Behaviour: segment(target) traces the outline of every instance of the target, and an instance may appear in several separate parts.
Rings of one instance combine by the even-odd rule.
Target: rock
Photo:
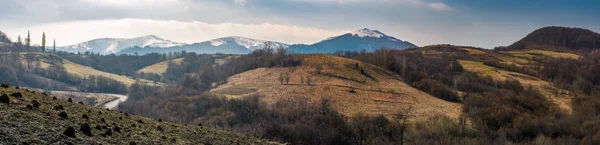
[[[13,93],[9,96],[17,97],[18,98],[22,98],[22,94],[20,92],[17,92]]]
[[[32,110],[33,110],[33,106],[29,104],[25,106],[27,107],[25,108]]]
[[[33,108],[39,109],[39,108],[41,105],[37,100],[33,100],[32,102]]]
[[[10,104],[10,99],[8,95],[4,94],[3,94],[1,95],[0,96],[0,102],[3,103],[11,105]]]
[[[82,133],[88,136],[93,136],[91,127],[90,126],[88,123],[84,123],[86,124],[81,125],[80,130]]]
[[[0,83],[0,87],[5,88],[9,88],[10,86],[10,84],[6,83],[2,83],[1,85]]]
[[[65,135],[69,137],[73,137],[73,138],[77,137],[75,135],[75,129],[72,127],[67,127],[63,133]]]
[[[61,105],[57,105],[59,106],[56,106],[52,109],[57,110],[64,110],[64,107]]]
[[[121,133],[121,128],[117,126],[116,126],[112,129],[116,132]]]
[[[86,119],[90,119],[89,118],[85,113],[84,115],[83,113],[82,118]]]
[[[67,98],[69,99],[67,101],[71,103],[73,102],[71,98]]]
[[[108,136],[112,136],[112,129],[108,129],[104,134]]]
[[[59,115],[60,117],[64,119],[68,119],[68,114],[67,113],[63,111],[64,112],[60,112]]]

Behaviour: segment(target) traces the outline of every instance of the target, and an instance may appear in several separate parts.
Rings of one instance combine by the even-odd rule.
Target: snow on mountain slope
[[[285,48],[289,47],[289,45],[283,43],[271,41],[260,40],[237,36],[233,36],[229,37],[226,37],[214,39],[209,41],[212,46],[219,46],[227,44],[236,44],[244,47],[252,51],[259,49],[265,48],[265,43],[269,43],[272,48],[278,48],[280,47]]]
[[[338,36],[331,37],[311,45],[303,45],[299,44],[295,45],[291,45],[288,49],[290,51],[300,53],[333,53],[337,51],[360,51],[365,50],[369,52],[375,51],[381,48],[399,49],[403,49],[417,46],[407,41],[403,41],[394,37],[386,35],[378,30],[373,30],[365,28],[356,31]]]
[[[185,44],[183,43],[173,42],[169,40],[166,40],[156,36],[152,35],[140,37],[134,38],[101,38],[92,40],[69,46],[59,47],[57,49],[70,52],[78,52],[93,51],[94,53],[107,54],[116,53],[124,49],[137,46],[138,47],[167,47],[180,46]]]
[[[362,29],[355,31],[350,34],[355,35],[356,35],[360,37],[369,37],[380,38],[384,36],[386,36],[386,35],[376,30],[372,30],[365,28],[363,29]]]

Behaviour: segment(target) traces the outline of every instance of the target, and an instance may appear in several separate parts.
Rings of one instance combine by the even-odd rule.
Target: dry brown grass
[[[530,50],[526,51],[526,52],[534,54],[539,54],[548,56],[552,57],[561,58],[565,58],[578,59],[579,57],[579,55],[575,54],[562,52],[558,52],[543,50]]]
[[[437,115],[445,115],[454,118],[458,117],[462,108],[461,104],[444,101],[414,88],[401,81],[399,77],[388,71],[364,63],[349,59],[327,55],[307,55],[300,66],[296,67],[276,68],[261,68],[249,71],[230,77],[227,84],[222,85],[210,92],[220,94],[222,94],[233,97],[242,97],[254,94],[259,94],[265,96],[264,101],[270,104],[280,101],[289,101],[298,102],[319,103],[322,97],[330,98],[334,106],[337,110],[345,115],[350,116],[360,113],[370,115],[375,115],[382,114],[388,116],[397,113],[406,111],[410,107],[412,107],[417,119],[425,119]],[[255,89],[256,91],[244,94],[227,94],[225,90],[233,88],[242,88]],[[284,73],[291,74],[290,85],[281,85],[277,78]],[[311,76],[313,80],[312,85],[301,84],[300,77]],[[355,63],[358,63],[371,77],[361,74],[360,69],[355,69]],[[321,74],[317,74],[316,68],[320,65],[323,68]]]
[[[166,72],[168,61],[167,59],[167,61],[163,61],[149,66],[143,68],[137,71],[139,73],[150,73],[159,74],[159,75]],[[183,58],[177,58],[172,60],[174,64],[179,64],[182,62]]]
[[[571,106],[571,96],[568,91],[560,89],[555,87],[550,83],[535,77],[519,73],[507,71],[505,70],[485,65],[481,62],[463,60],[459,60],[459,63],[463,66],[465,70],[476,73],[482,76],[489,76],[493,79],[497,81],[503,81],[507,79],[516,80],[520,82],[525,88],[530,85],[534,88],[537,89],[548,99],[567,111],[570,112],[572,111]]]
[[[48,53],[32,52],[20,52],[19,55],[19,59],[25,64],[29,63],[33,65],[39,64],[40,68],[47,68],[54,65],[63,65],[67,73],[81,77],[97,76],[101,76],[109,78],[114,79],[123,83],[128,86],[136,82],[133,78],[126,76],[119,75],[101,71],[90,67],[81,65],[61,58],[53,54]],[[151,81],[143,79],[138,79],[143,83],[154,86],[158,85],[162,85],[161,83],[155,84]],[[54,61],[48,60],[51,58],[59,59],[61,61]],[[8,55],[12,55],[9,53],[0,53],[1,56]]]

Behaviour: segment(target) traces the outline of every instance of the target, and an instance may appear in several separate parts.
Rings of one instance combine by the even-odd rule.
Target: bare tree
[[[398,145],[403,145],[408,142],[411,141],[407,139],[408,122],[411,116],[412,107],[409,107],[406,112],[402,112],[394,115],[393,118],[394,122],[398,128],[397,129],[396,131],[393,131],[389,134],[391,135],[390,138],[394,140]]]

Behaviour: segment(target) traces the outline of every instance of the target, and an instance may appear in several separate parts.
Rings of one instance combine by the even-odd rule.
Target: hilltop
[[[349,116],[360,114],[371,115],[384,115],[389,116],[393,114],[406,112],[410,107],[419,119],[423,119],[437,115],[442,115],[455,118],[460,114],[461,105],[439,99],[416,89],[403,82],[396,74],[363,62],[329,55],[305,55],[299,66],[270,68],[260,68],[244,72],[230,77],[226,83],[211,91],[211,93],[225,95],[231,98],[238,98],[257,94],[266,97],[262,100],[270,104],[278,102],[297,102],[318,103],[322,97],[331,99],[333,107],[343,114]],[[289,83],[281,84],[279,78],[283,75],[289,75]],[[310,79],[310,86],[306,83]]]
[[[538,29],[530,33],[525,37],[504,49],[513,50],[531,49],[554,50],[559,50],[575,52],[582,51],[588,51],[595,50],[600,48],[600,34],[587,29],[578,28],[560,27],[553,26],[551,27],[546,27]]]
[[[252,137],[240,134],[212,128],[195,125],[185,125],[167,122],[160,120],[152,119],[135,115],[97,108],[79,103],[67,101],[59,99],[32,91],[10,87],[3,86],[0,90],[0,111],[3,115],[0,120],[0,142],[8,143],[29,144],[278,144],[276,143],[262,140]]]

